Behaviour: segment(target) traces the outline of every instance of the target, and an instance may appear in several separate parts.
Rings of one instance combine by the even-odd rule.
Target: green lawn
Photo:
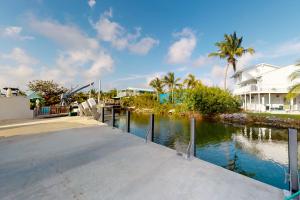
[[[300,120],[300,114],[285,114],[269,113],[246,113],[250,116],[259,116],[266,117],[271,116],[279,118],[287,119],[287,118]]]

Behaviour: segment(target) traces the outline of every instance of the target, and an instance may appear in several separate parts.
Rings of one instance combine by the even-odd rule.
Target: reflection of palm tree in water
[[[239,168],[238,163],[238,157],[235,151],[233,158],[234,159],[230,159],[228,162],[227,169],[232,170],[230,171],[239,172],[237,173],[242,174],[249,177],[254,177],[256,174],[255,173],[247,172]]]
[[[257,174],[253,173],[247,172],[239,168],[238,161],[238,156],[236,150],[236,149],[238,146],[235,140],[234,141],[234,155],[232,159],[230,159],[230,143],[228,143],[228,145],[226,149],[227,166],[224,167],[232,171],[237,172],[246,176],[251,177],[253,177]],[[247,135],[247,128],[246,125],[244,130],[246,132],[243,134]],[[242,130],[241,132],[243,132]],[[251,131],[252,133],[252,130]]]

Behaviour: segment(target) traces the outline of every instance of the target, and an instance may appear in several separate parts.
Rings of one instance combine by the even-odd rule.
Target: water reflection
[[[288,136],[287,129],[283,129],[259,127],[232,125],[206,121],[196,121],[196,149],[197,157],[236,172],[275,186],[281,188],[287,189],[288,185],[285,181],[285,171],[287,170],[288,158],[288,143],[287,145]],[[189,120],[185,118],[179,119],[171,119],[167,117],[163,117],[155,116],[155,133],[154,140],[155,142],[182,152],[186,151],[189,140],[190,132],[190,125]],[[137,136],[144,137],[149,126],[149,115],[132,114],[131,127],[131,132]],[[120,128],[125,130],[125,116],[120,116],[116,123]]]

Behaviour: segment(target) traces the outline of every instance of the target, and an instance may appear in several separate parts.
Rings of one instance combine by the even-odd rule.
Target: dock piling
[[[298,130],[289,128],[288,131],[288,152],[289,166],[290,182],[289,184],[290,190],[292,194],[297,192],[299,190],[298,175],[298,150],[297,135],[297,131]],[[299,196],[295,198],[295,199],[299,199]]]
[[[105,118],[105,109],[103,106],[101,109],[101,122],[104,123],[105,121],[104,116]]]
[[[112,127],[115,127],[115,110],[113,106],[112,109]]]
[[[195,118],[192,118],[190,122],[190,147],[188,154],[193,156],[196,157],[196,153],[195,138],[195,129],[196,131],[195,122]]]
[[[152,143],[154,140],[154,114],[151,114],[150,119],[150,139]]]
[[[128,109],[126,112],[126,132],[130,133],[130,112]]]

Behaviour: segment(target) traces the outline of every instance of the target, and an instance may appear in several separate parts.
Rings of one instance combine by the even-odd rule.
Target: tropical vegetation
[[[159,100],[159,94],[163,93],[164,82],[157,77],[155,78],[154,79],[150,81],[149,85],[153,88],[155,89],[157,96],[157,100]]]
[[[172,72],[167,73],[163,78],[163,83],[167,86],[169,91],[171,94],[171,102],[174,103],[174,91],[176,88],[176,87],[180,86],[179,80],[181,79],[179,78],[175,78],[175,74],[173,72]]]
[[[222,59],[226,59],[227,63],[224,80],[224,88],[226,91],[227,87],[227,77],[228,69],[231,64],[232,67],[234,72],[236,72],[238,58],[243,56],[243,55],[247,53],[254,54],[254,52],[255,52],[253,48],[246,48],[242,47],[243,37],[238,37],[235,31],[233,34],[225,34],[224,36],[224,40],[220,42],[215,43],[215,45],[218,49],[217,52],[209,53],[209,57],[215,56],[213,57],[218,57]]]
[[[64,93],[68,91],[65,87],[61,86],[53,81],[35,80],[34,81],[30,81],[28,84],[28,87],[31,91],[35,92],[43,98],[43,102],[42,103],[47,106],[52,105],[58,104],[60,101],[60,96]]]
[[[163,104],[161,104],[155,100],[159,100],[157,94],[155,99],[154,96],[150,94],[127,98],[127,105],[132,106],[139,109],[150,109],[159,113],[165,113],[171,110],[181,113],[197,112],[209,116],[221,113],[234,112],[239,111],[240,107],[240,102],[239,98],[235,97],[227,90],[223,90],[218,87],[210,87],[205,85],[201,83],[201,81],[196,79],[194,75],[190,74],[184,79],[182,83],[179,82],[179,78],[175,79],[175,73],[170,72],[160,80],[158,77],[154,78],[150,83],[151,88],[152,86],[157,92],[156,82],[165,82],[164,88],[165,86],[172,95],[170,101]],[[166,77],[169,77],[170,84],[166,84]],[[163,91],[163,87],[161,87],[159,91]]]
[[[290,89],[288,94],[287,95],[288,98],[290,99],[296,97],[298,94],[299,96],[300,90],[300,83],[295,83]],[[290,81],[293,81],[300,78],[300,69],[297,70],[291,73],[289,77]],[[299,61],[295,64],[298,66],[300,66],[300,61]]]

